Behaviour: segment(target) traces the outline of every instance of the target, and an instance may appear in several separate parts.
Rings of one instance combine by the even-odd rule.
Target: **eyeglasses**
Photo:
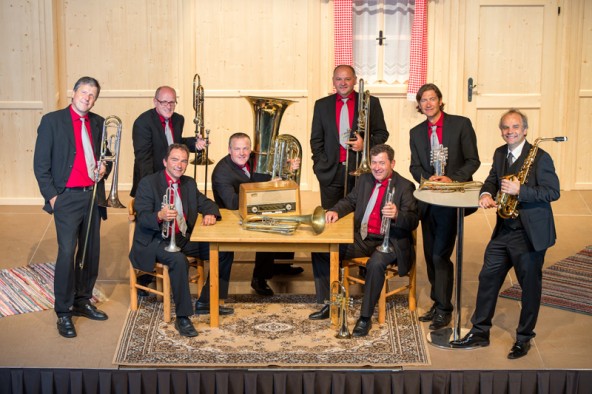
[[[175,101],[163,101],[156,99],[155,99],[160,105],[165,106],[174,106],[178,103]]]

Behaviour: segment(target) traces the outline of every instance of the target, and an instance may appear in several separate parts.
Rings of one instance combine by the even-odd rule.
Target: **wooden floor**
[[[98,286],[109,299],[98,306],[109,315],[109,321],[99,322],[74,317],[78,337],[73,339],[59,337],[55,324],[56,318],[53,310],[0,318],[0,367],[115,368],[112,359],[129,305],[128,276],[128,227],[126,210],[111,209],[108,221],[102,224],[102,241],[101,264]],[[432,365],[419,368],[435,370],[500,369],[592,369],[592,344],[588,333],[592,325],[592,317],[542,306],[532,349],[526,358],[510,361],[505,356],[513,343],[520,305],[517,301],[500,298],[491,335],[491,347],[474,350],[447,350],[428,346]],[[51,216],[42,211],[40,206],[0,206],[0,250],[4,251],[0,259],[0,268],[18,267],[31,263],[55,261],[57,248],[54,223]],[[558,235],[557,244],[547,251],[546,266],[573,254],[592,243],[592,191],[562,192],[561,200],[553,204]],[[461,317],[463,325],[467,326],[474,306],[478,275],[482,262],[484,249],[490,237],[495,218],[494,212],[480,210],[465,220],[464,259]],[[314,287],[309,255],[296,256],[297,263],[306,271],[297,277],[275,277],[269,284],[277,292],[314,294]],[[418,242],[418,312],[422,313],[431,305],[420,236]],[[233,266],[230,293],[250,293],[252,264],[241,262]],[[317,193],[304,192],[302,198],[305,213],[310,212],[319,201]],[[253,256],[247,253],[237,256],[240,261],[252,260]],[[505,281],[509,287],[516,280],[512,272]],[[127,205],[127,194],[120,199]],[[423,324],[423,329],[427,334],[427,324]]]

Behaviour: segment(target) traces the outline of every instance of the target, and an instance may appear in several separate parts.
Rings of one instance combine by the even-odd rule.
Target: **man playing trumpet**
[[[354,215],[354,244],[340,245],[340,259],[346,259],[368,256],[365,290],[360,314],[353,331],[353,337],[366,336],[372,327],[371,319],[383,286],[387,267],[393,264],[397,265],[401,276],[406,275],[411,267],[415,254],[412,231],[417,228],[419,221],[417,209],[417,202],[413,195],[415,185],[394,171],[395,164],[394,150],[386,144],[379,144],[370,149],[371,173],[361,175],[353,190],[326,213],[326,223],[332,223],[353,211]],[[329,299],[329,266],[313,266],[315,274],[322,273],[322,276],[314,275],[318,301]],[[385,253],[375,249],[383,243],[385,218],[390,227],[388,233],[391,250]],[[313,313],[309,319],[329,318],[329,305],[325,305],[320,312]],[[385,201],[389,191],[393,191],[392,201]],[[388,192],[386,185],[390,185]]]
[[[171,144],[163,161],[165,169],[141,179],[136,193],[135,206],[137,214],[137,224],[129,257],[134,267],[143,271],[150,272],[157,261],[168,266],[176,312],[175,327],[182,336],[193,337],[198,335],[189,317],[193,314],[189,285],[187,256],[198,257],[205,260],[209,260],[209,243],[195,242],[188,241],[197,221],[198,213],[203,215],[201,226],[215,225],[216,221],[221,218],[217,205],[198,190],[194,179],[184,175],[188,164],[189,150],[184,144]],[[232,259],[231,253],[223,252],[219,256],[220,282],[220,298],[227,298]],[[209,314],[209,275],[196,305],[196,314]],[[174,225],[169,231],[168,237],[175,236],[176,244],[182,249],[178,252],[170,252],[164,249],[171,243],[169,239],[163,239],[162,227],[173,221]],[[163,196],[168,195],[167,190],[171,186],[175,191],[169,204],[162,204]],[[232,308],[220,306],[220,315],[227,315],[233,313]],[[181,204],[175,200],[180,198]]]

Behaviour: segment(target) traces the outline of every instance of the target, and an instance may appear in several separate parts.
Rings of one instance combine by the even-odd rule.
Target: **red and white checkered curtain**
[[[427,71],[427,0],[415,0],[415,14],[411,33],[410,56],[410,66],[407,96],[408,100],[415,101],[417,92],[422,85],[426,83]]]
[[[352,0],[334,0],[334,27],[335,57],[335,66],[343,64],[349,65],[353,67],[353,25],[352,4]]]

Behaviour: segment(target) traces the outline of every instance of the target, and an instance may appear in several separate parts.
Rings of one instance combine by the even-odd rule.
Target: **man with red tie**
[[[66,108],[43,115],[39,126],[34,155],[34,171],[41,193],[45,200],[44,210],[54,215],[58,244],[54,283],[55,303],[54,308],[58,318],[57,325],[59,334],[69,339],[77,335],[71,316],[81,316],[95,320],[107,320],[107,314],[97,309],[90,301],[97,277],[100,254],[100,221],[107,218],[104,178],[112,167],[96,161],[100,158],[102,131],[104,118],[90,111],[94,105],[100,93],[100,86],[97,80],[91,77],[82,77],[74,85],[71,104]],[[81,263],[84,247],[81,240],[87,240],[85,260]],[[94,187],[96,195],[96,201],[92,200]]]

